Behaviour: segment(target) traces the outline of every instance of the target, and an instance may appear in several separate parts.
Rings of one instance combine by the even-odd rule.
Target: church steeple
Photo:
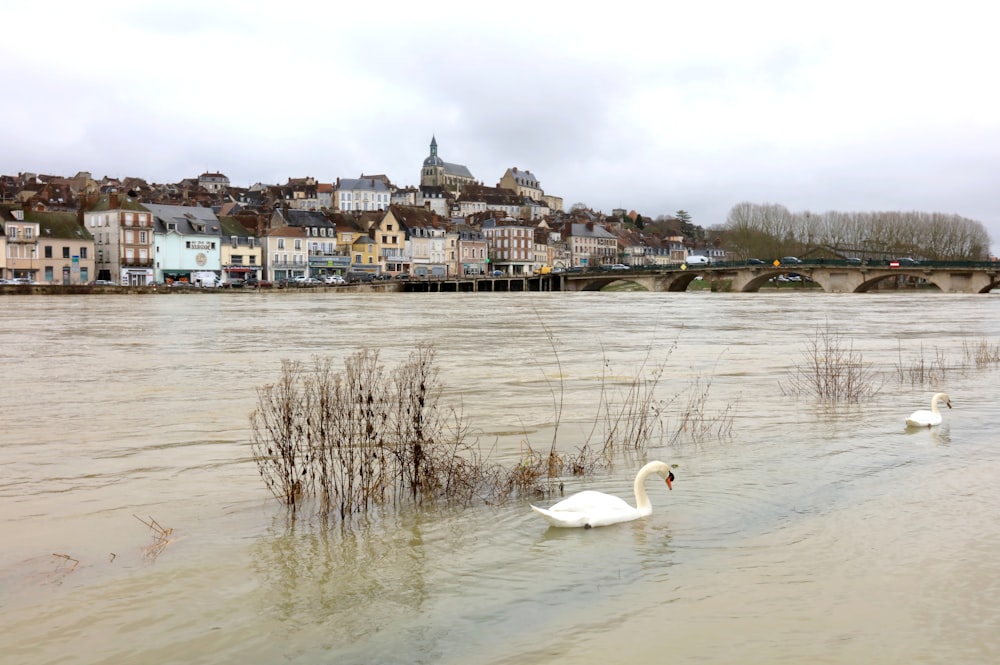
[[[430,144],[430,157],[437,157],[437,148],[436,137],[432,134],[432,140]]]

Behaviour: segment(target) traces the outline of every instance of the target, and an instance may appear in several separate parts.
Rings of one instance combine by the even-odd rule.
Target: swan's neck
[[[941,394],[935,394],[932,399],[931,410],[934,414],[939,414],[938,403],[942,396]]]
[[[651,514],[652,510],[652,506],[645,487],[645,482],[649,476],[653,473],[656,466],[655,462],[644,466],[637,475],[634,482],[634,491],[637,511],[643,516]]]

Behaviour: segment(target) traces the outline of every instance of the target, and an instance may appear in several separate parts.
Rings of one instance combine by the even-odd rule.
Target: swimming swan
[[[944,402],[949,408],[953,408],[949,397],[946,393],[936,393],[931,400],[931,410],[918,410],[911,414],[905,421],[907,426],[916,427],[928,427],[940,425],[942,421],[942,417],[938,409],[938,402]]]
[[[647,464],[640,469],[634,481],[634,491],[637,507],[633,507],[619,497],[595,491],[584,491],[573,495],[547,509],[530,506],[534,511],[538,513],[551,525],[557,527],[577,527],[590,528],[634,520],[651,514],[652,507],[644,485],[647,478],[654,473],[665,479],[668,489],[672,489],[673,474],[669,465],[659,461],[654,461]]]

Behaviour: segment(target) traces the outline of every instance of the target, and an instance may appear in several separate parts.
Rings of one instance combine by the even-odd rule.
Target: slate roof
[[[387,184],[382,180],[375,178],[368,178],[346,179],[340,179],[337,190],[349,190],[353,191],[358,190],[364,191],[383,192],[388,193],[390,190]]]
[[[221,225],[213,210],[209,208],[190,206],[184,206],[153,204],[146,204],[143,206],[153,214],[156,225],[155,230],[159,233],[165,233],[167,229],[166,223],[175,223],[177,232],[186,235],[221,236]],[[204,226],[204,231],[198,231],[196,225]]]

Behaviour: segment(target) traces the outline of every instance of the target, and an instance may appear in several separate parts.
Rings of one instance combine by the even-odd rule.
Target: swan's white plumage
[[[930,410],[918,410],[911,414],[905,421],[907,426],[916,427],[928,427],[940,425],[942,421],[942,417],[937,405],[941,402],[946,404],[948,408],[952,408],[949,396],[945,393],[937,393],[932,397]]]
[[[670,466],[662,462],[655,461],[647,464],[640,469],[634,482],[634,490],[636,501],[635,508],[619,497],[600,492],[587,490],[573,495],[545,509],[531,505],[532,509],[539,514],[551,525],[557,527],[579,527],[588,528],[608,525],[637,519],[651,514],[652,506],[645,489],[645,480],[654,473],[667,480],[668,488],[673,477]]]

